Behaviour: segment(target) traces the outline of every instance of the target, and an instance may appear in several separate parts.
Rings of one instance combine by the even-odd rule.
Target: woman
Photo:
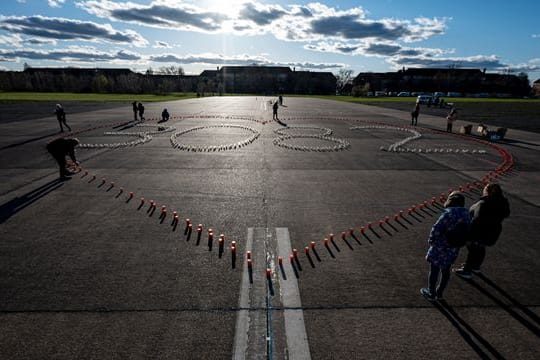
[[[448,237],[449,233],[458,227],[458,224],[464,224],[468,225],[470,222],[469,210],[464,207],[465,203],[465,198],[460,192],[454,191],[449,196],[444,205],[445,209],[432,228],[428,240],[429,248],[427,252],[426,259],[430,264],[430,272],[428,278],[428,287],[420,290],[421,294],[427,299],[431,301],[442,299],[444,291],[449,281],[451,266],[457,258],[459,251],[459,247],[453,247],[449,244]]]
[[[483,190],[483,195],[480,200],[471,206],[470,210],[470,214],[472,218],[470,232],[469,236],[472,241],[467,245],[468,255],[465,264],[460,268],[453,271],[459,276],[468,279],[472,278],[472,273],[480,273],[480,268],[485,258],[486,252],[485,247],[494,245],[498,239],[502,231],[502,221],[510,215],[509,203],[503,195],[500,185],[495,183],[489,183]]]

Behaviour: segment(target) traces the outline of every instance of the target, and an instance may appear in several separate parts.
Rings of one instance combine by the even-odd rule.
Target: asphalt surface
[[[197,149],[242,142],[256,132],[261,134],[253,142],[229,150],[187,151],[171,147],[171,133],[158,133],[146,144],[121,148],[78,149],[83,170],[69,181],[58,182],[57,166],[45,151],[45,143],[59,134],[56,118],[39,114],[17,122],[5,108],[0,128],[0,358],[4,359],[51,358],[66,359],[143,358],[230,359],[233,355],[238,312],[269,320],[265,339],[269,347],[250,345],[248,358],[287,358],[287,343],[283,318],[286,310],[302,311],[310,354],[313,359],[435,358],[448,359],[489,358],[537,359],[540,351],[540,273],[538,231],[540,220],[540,189],[539,134],[509,129],[505,141],[489,145],[472,136],[453,136],[440,131],[447,126],[440,117],[422,116],[417,129],[423,137],[406,145],[424,152],[397,153],[379,150],[412,135],[395,127],[409,127],[409,112],[313,99],[289,98],[279,110],[280,119],[292,127],[321,127],[332,129],[332,137],[349,142],[349,149],[327,152],[294,150],[273,145],[279,125],[273,121],[268,97],[212,97],[146,105],[147,124],[156,125],[158,113],[166,106],[173,117],[166,123],[179,131],[210,125],[178,136],[177,141]],[[488,252],[482,275],[468,281],[452,276],[444,301],[428,303],[418,292],[427,282],[426,238],[441,209],[430,201],[461,186],[466,190],[467,207],[479,198],[479,191],[465,185],[480,180],[503,162],[499,149],[512,155],[515,162],[510,171],[498,179],[510,202],[512,214],[504,223],[501,239]],[[279,267],[254,252],[252,262],[270,267],[276,292],[254,306],[257,282],[266,280],[259,270],[253,277],[250,307],[240,308],[243,273],[247,271],[245,248],[249,229],[266,229],[270,240],[261,248],[271,252],[277,228],[289,230],[291,247],[297,249],[300,268],[283,258],[285,276],[297,278],[301,307],[283,307]],[[134,131],[134,127],[117,126],[132,119],[131,106],[76,112],[67,120],[83,144],[129,142],[133,137],[103,135],[110,130]],[[326,138],[291,137],[284,140],[291,146],[317,148],[337,145]],[[317,129],[290,129],[291,135],[320,133]],[[184,235],[186,217],[194,224],[190,237]],[[234,268],[229,244],[236,240],[236,260]],[[220,257],[218,235],[225,234],[225,248]],[[308,259],[303,251],[313,240],[316,244]],[[322,239],[336,233],[334,242],[325,247]],[[172,211],[179,212],[179,225],[172,226]],[[210,250],[207,230],[213,228],[214,239]],[[445,148],[445,153],[425,153],[426,149]],[[163,204],[168,209],[164,221],[159,220]],[[216,126],[221,124],[240,125],[251,129]],[[200,242],[197,238],[197,224],[203,224]],[[150,199],[157,203],[155,212],[149,211]],[[448,153],[446,149],[469,150],[465,153]],[[382,128],[349,129],[377,124]],[[462,249],[458,263],[464,260],[467,251]],[[405,215],[394,220],[401,209]]]

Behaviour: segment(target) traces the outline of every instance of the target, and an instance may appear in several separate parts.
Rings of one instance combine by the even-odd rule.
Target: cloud
[[[108,42],[130,44],[138,46],[143,46],[148,43],[141,35],[131,30],[121,31],[115,30],[110,24],[98,24],[94,22],[76,20],[61,18],[53,18],[36,15],[37,16],[0,16],[0,28],[7,31],[18,34],[23,34],[43,38],[61,40],[107,41]]]
[[[209,11],[179,1],[169,0],[152,0],[147,6],[130,2],[115,2],[108,0],[83,0],[78,2],[77,6],[98,17],[140,24],[141,25],[186,31],[221,33],[230,33],[240,35],[254,35],[269,34],[280,40],[306,42],[314,42],[331,40],[344,42],[353,40],[374,39],[379,41],[398,40],[408,42],[423,40],[435,35],[444,33],[448,18],[429,18],[421,17],[411,20],[403,20],[386,18],[378,19],[368,19],[366,11],[361,6],[342,10],[319,3],[312,3],[305,5],[290,5],[283,7],[279,5],[270,5],[248,0],[243,3],[228,4],[227,14]]]
[[[284,16],[286,13],[280,6],[276,6],[268,5],[264,6],[256,3],[246,3],[240,11],[239,15],[242,20],[246,19],[254,22],[255,24],[263,26],[263,25],[267,25],[280,18]]]
[[[274,62],[262,56],[243,55],[233,56],[229,56],[229,57],[217,54],[208,53],[206,54],[190,55],[182,56],[171,54],[164,54],[149,57],[149,61],[158,62],[184,64],[226,65],[247,66],[287,66],[305,69],[333,69],[346,67],[344,64],[334,63],[291,62]]]
[[[312,33],[319,35],[345,39],[354,39],[373,38],[391,40],[398,39],[404,35],[409,35],[408,29],[400,24],[392,24],[383,22],[369,21],[365,21],[359,20],[357,16],[351,15],[344,15],[346,16],[320,18],[310,23]]]
[[[123,61],[137,61],[142,59],[140,55],[135,53],[123,50],[108,52],[99,51],[92,47],[70,47],[66,49],[57,49],[48,51],[44,50],[26,49],[20,49],[8,50],[0,49],[0,56],[8,61],[16,61],[21,58],[33,60],[42,60],[84,62],[100,62]]]
[[[32,45],[56,45],[57,43],[57,41],[53,39],[39,38],[28,38],[24,40],[24,43]]]
[[[61,7],[65,2],[65,0],[48,0],[48,2],[49,6],[55,8],[57,7]]]
[[[0,35],[0,45],[7,46],[17,47],[21,47],[22,45],[23,40],[21,36],[17,34],[10,34],[6,35]]]
[[[426,67],[448,68],[449,67],[476,68],[498,69],[507,67],[507,65],[503,64],[496,55],[487,56],[477,55],[479,56],[461,57],[435,58],[431,57],[417,57],[397,56],[389,58],[389,62],[399,67],[403,66]]]
[[[123,50],[119,50],[107,52],[103,51],[99,51],[93,47],[72,46],[65,49],[44,50],[32,49],[12,49],[10,50],[0,49],[0,61],[19,61],[20,59],[86,63],[105,62],[125,63],[131,66],[136,64],[161,63],[188,64],[202,64],[214,66],[216,65],[255,66],[286,66],[295,67],[299,69],[314,70],[344,68],[345,64],[334,63],[292,62],[274,62],[263,56],[254,56],[245,54],[234,56],[225,56],[211,53],[183,55],[170,54],[152,55],[148,56],[133,52]]]
[[[155,41],[153,48],[166,48],[168,49],[173,47],[166,42],[164,41]]]
[[[142,5],[129,2],[127,3],[119,3],[106,0],[92,0],[77,3],[78,6],[90,13],[103,18],[112,18],[119,21],[123,21],[143,25],[171,29],[207,32],[211,32],[219,30],[223,21],[228,18],[224,15],[216,12],[208,12],[203,9],[180,2],[162,1],[154,1],[149,5]]]
[[[396,55],[413,57],[418,56],[431,57],[449,53],[452,50],[446,50],[435,48],[417,48],[405,47],[396,42],[382,42],[367,40],[356,42],[336,42],[324,41],[313,44],[307,44],[303,48],[314,51],[338,53],[349,55],[376,56],[381,57],[398,56]]]
[[[540,38],[540,34],[532,34],[532,38]]]

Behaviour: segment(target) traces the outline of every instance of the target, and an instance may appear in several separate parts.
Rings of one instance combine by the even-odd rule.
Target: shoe
[[[436,296],[433,295],[428,288],[422,288],[421,287],[420,292],[428,301],[435,301],[437,300]]]
[[[471,279],[472,277],[472,273],[462,268],[458,269],[454,269],[453,271],[456,275],[461,277],[465,279]]]

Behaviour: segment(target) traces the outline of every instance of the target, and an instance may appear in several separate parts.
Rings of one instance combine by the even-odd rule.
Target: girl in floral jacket
[[[455,261],[459,253],[459,248],[450,246],[447,235],[451,230],[455,229],[458,223],[470,224],[470,218],[469,210],[464,207],[465,203],[465,198],[460,192],[454,191],[449,196],[444,205],[445,209],[432,228],[428,240],[429,248],[427,252],[426,259],[430,264],[430,271],[428,279],[428,288],[423,288],[419,291],[429,300],[442,299],[444,290],[448,284],[451,266]]]

